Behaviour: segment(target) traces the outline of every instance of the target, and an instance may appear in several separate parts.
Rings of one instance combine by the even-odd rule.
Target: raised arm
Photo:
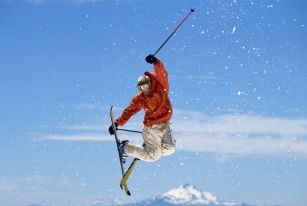
[[[168,79],[168,73],[163,64],[161,60],[158,59],[152,55],[148,55],[146,58],[146,61],[151,64],[153,64],[155,72],[157,76],[157,78],[162,85],[166,90],[168,93],[169,88]]]
[[[168,79],[168,73],[165,68],[163,64],[159,59],[154,65],[155,72],[157,76],[157,78],[162,85],[166,90],[168,93],[169,88]]]

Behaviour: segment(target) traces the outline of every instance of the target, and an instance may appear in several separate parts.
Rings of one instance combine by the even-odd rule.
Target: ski
[[[124,175],[121,180],[120,182],[120,186],[123,187],[125,185],[127,185],[128,177],[129,179],[130,175],[134,168],[136,164],[139,160],[140,159],[135,158]]]
[[[120,185],[121,189],[124,189],[125,192],[129,197],[131,194],[129,190],[127,185],[127,181],[131,173],[139,159],[135,158],[131,164],[126,172],[125,171],[124,167],[124,163],[121,159],[120,155],[119,146],[121,142],[122,141],[119,139],[116,131],[116,127],[114,118],[113,113],[113,105],[110,109],[110,117],[114,131],[115,140],[116,144],[117,152],[118,150],[118,155],[120,163],[121,170],[122,176],[122,180],[121,178]]]

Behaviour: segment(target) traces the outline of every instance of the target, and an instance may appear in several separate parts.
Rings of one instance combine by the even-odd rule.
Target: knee
[[[148,158],[149,156],[148,161],[148,162],[152,162],[156,161],[162,157],[162,150],[158,148],[153,148],[155,149],[149,149],[148,152]]]
[[[168,147],[168,148],[163,150],[163,156],[168,156],[173,154],[174,152],[175,154],[176,148],[175,146],[170,146],[172,147]]]

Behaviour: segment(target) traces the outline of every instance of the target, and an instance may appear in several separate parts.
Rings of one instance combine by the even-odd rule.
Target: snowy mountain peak
[[[229,203],[218,200],[218,198],[212,194],[208,192],[203,192],[198,189],[194,186],[189,184],[184,184],[175,189],[173,189],[157,197],[146,199],[140,202],[135,203],[121,204],[120,202],[112,201],[114,202],[106,201],[109,199],[103,199],[93,202],[86,206],[104,206],[108,205],[121,206],[179,206],[252,206],[244,203],[236,204],[238,203]]]
[[[187,204],[185,203],[194,204],[201,204],[205,205],[210,204],[218,204],[217,197],[212,194],[208,192],[203,192],[198,189],[194,186],[189,184],[186,184],[182,185],[176,189],[171,190],[168,192],[160,196],[159,198],[162,199],[167,202],[174,204]]]

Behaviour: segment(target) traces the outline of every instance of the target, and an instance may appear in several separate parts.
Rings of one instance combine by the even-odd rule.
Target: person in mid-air
[[[161,157],[170,155],[174,153],[176,148],[176,142],[173,137],[169,122],[172,116],[173,111],[171,103],[168,96],[169,92],[168,74],[161,60],[157,59],[155,56],[150,54],[146,58],[146,62],[153,64],[155,72],[146,71],[143,75],[138,78],[137,86],[140,92],[133,98],[130,104],[123,112],[120,117],[116,119],[115,124],[117,129],[118,125],[123,126],[131,117],[142,109],[144,109],[145,114],[143,123],[144,123],[143,135],[144,143],[142,146],[138,145],[129,144],[127,140],[121,142],[119,149],[121,159],[123,160],[128,156],[130,156],[144,161],[151,162],[158,160]],[[112,124],[109,128],[109,132],[112,136],[115,131],[114,131]]]

